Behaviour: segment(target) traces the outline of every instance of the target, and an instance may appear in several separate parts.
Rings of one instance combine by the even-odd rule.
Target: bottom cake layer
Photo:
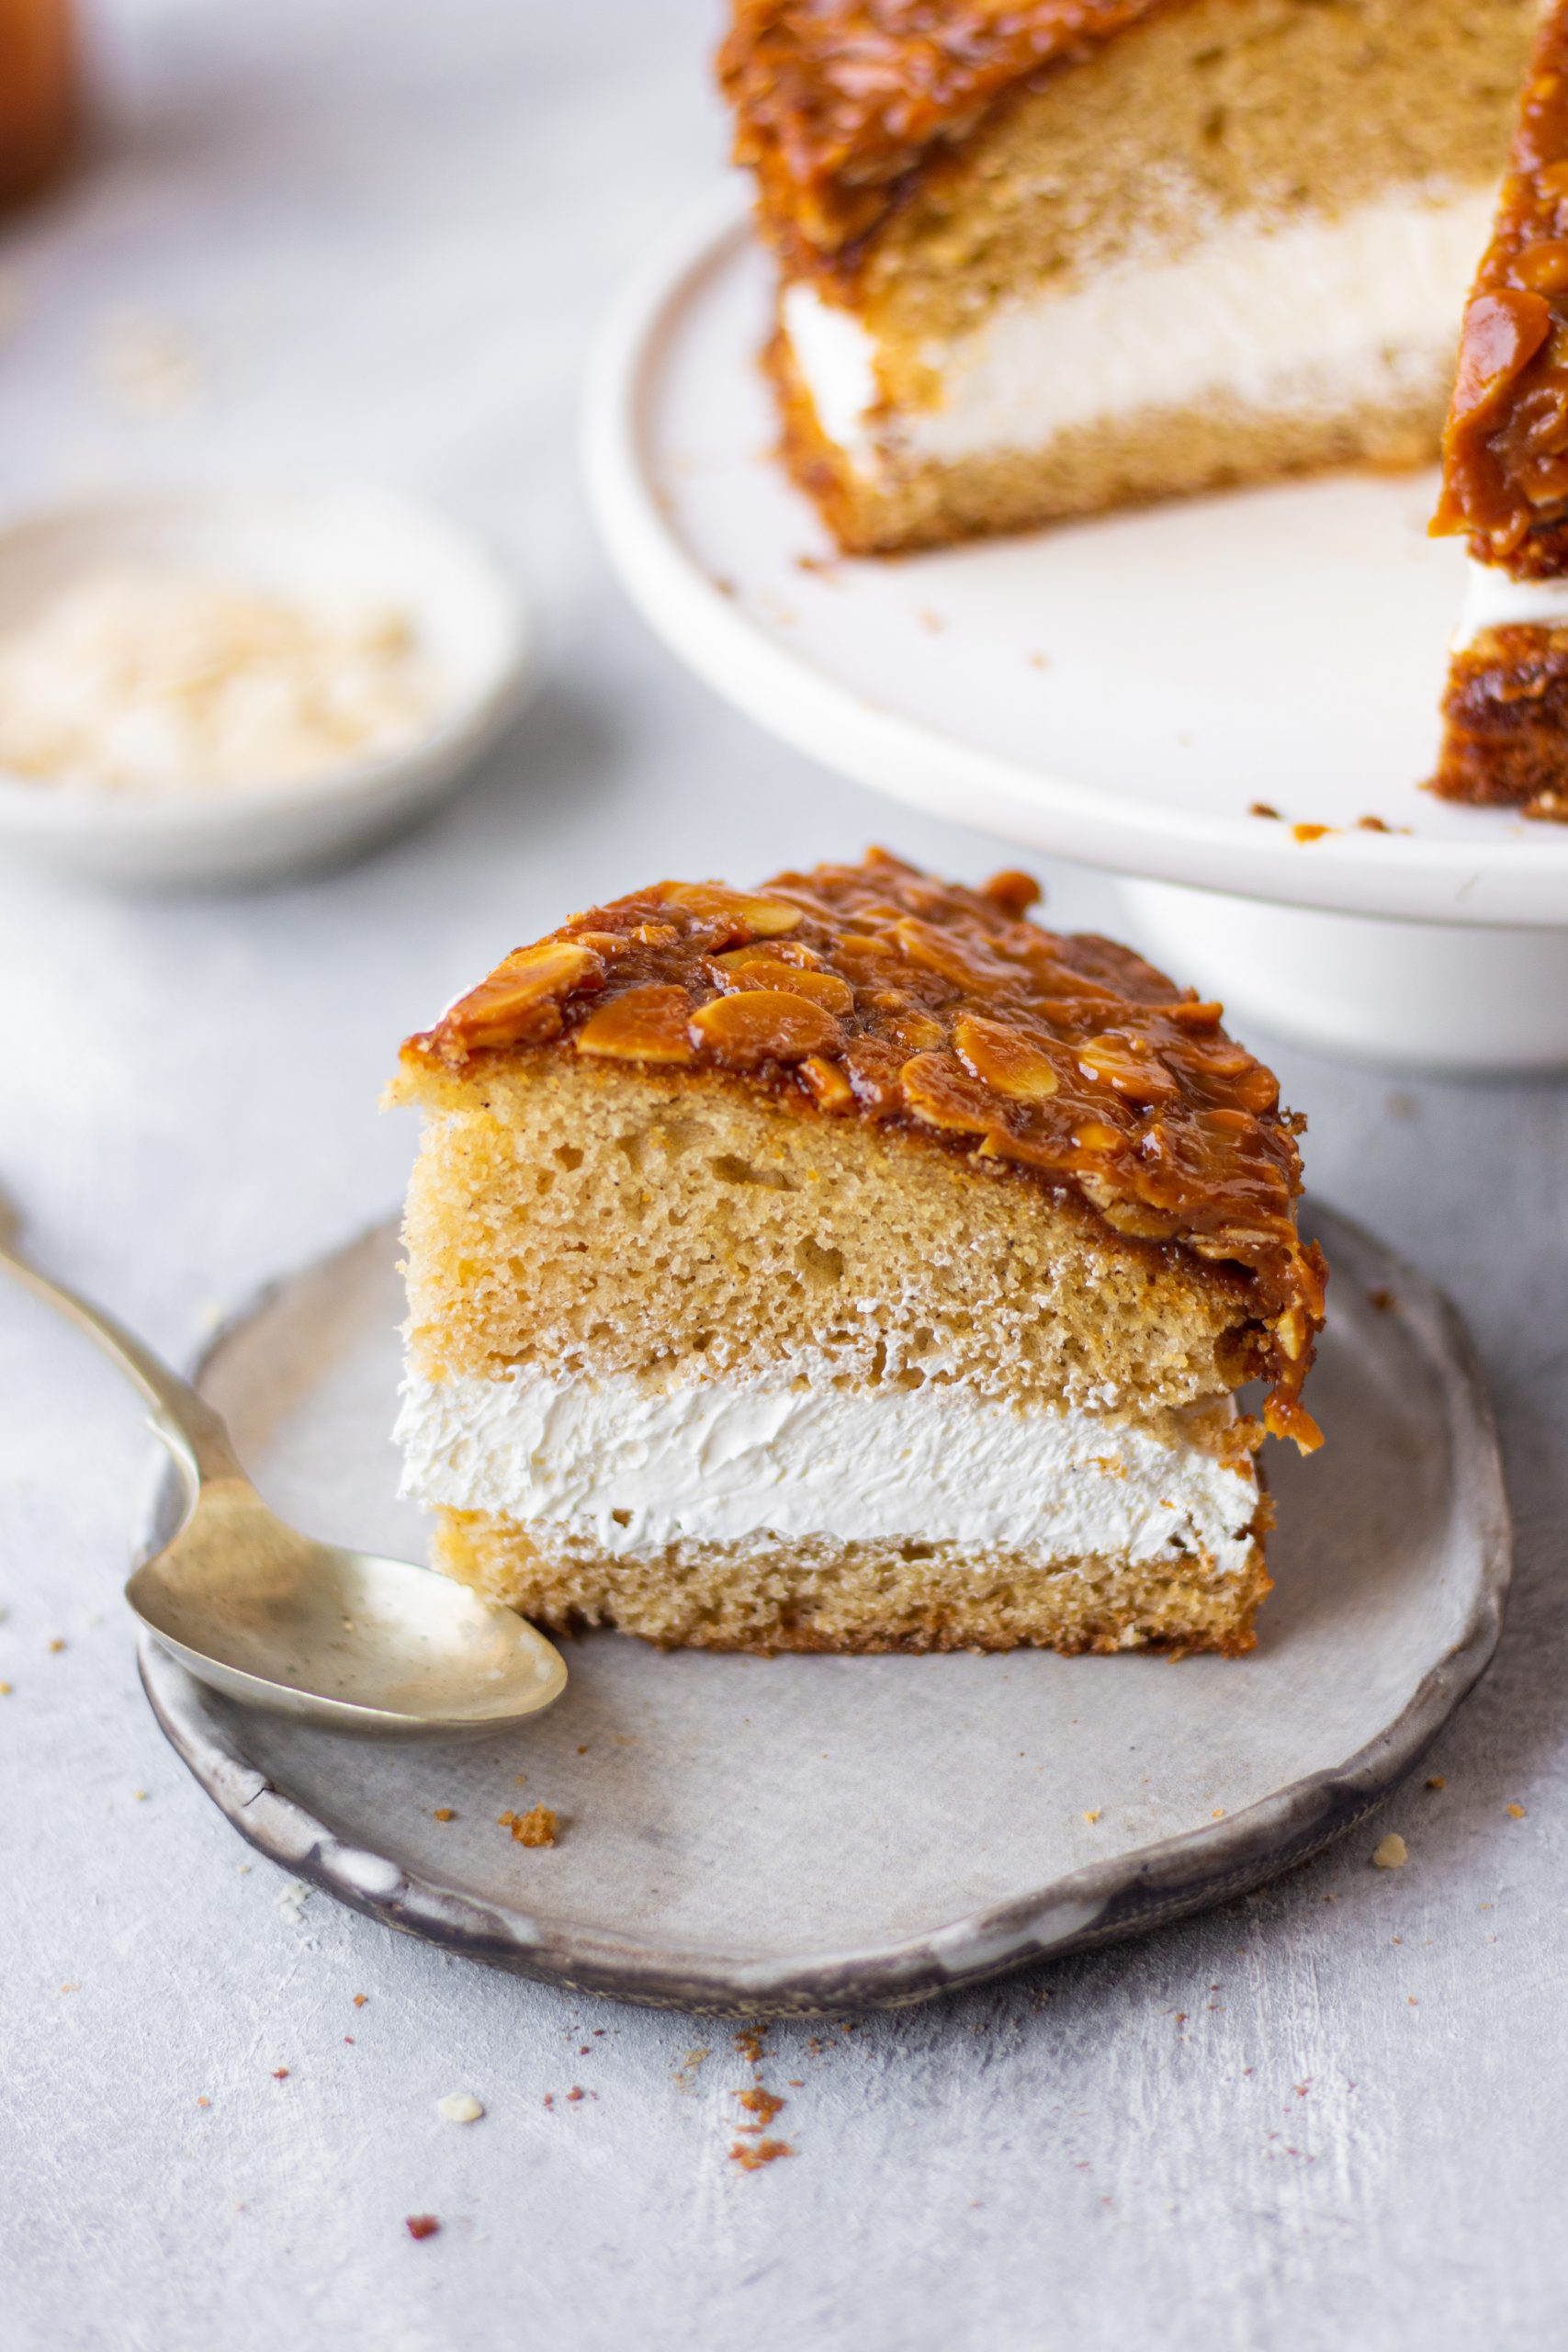
[[[1021,1548],[903,1540],[757,1536],[724,1542],[676,1539],[641,1555],[608,1554],[592,1535],[481,1512],[442,1510],[435,1514],[434,1561],[446,1573],[555,1631],[612,1625],[660,1645],[761,1653],[804,1651],[851,1653],[1046,1647],[1067,1653],[1149,1647],[1237,1654],[1253,1647],[1255,1611],[1270,1587],[1259,1542],[1268,1507],[1261,1504],[1243,1566],[1222,1574],[1211,1559],[1059,1558]]]

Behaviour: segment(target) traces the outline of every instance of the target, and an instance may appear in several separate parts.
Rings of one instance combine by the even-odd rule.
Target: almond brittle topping
[[[688,1032],[692,1001],[683,988],[653,986],[631,989],[599,1007],[575,1033],[573,1042],[578,1054],[606,1058],[680,1064],[694,1060],[695,1050]]]
[[[1483,259],[1462,324],[1456,383],[1444,435],[1444,476],[1433,534],[1469,534],[1471,555],[1522,579],[1557,577],[1568,569],[1568,4],[1555,0],[1540,25],[1490,244]]]
[[[690,1027],[702,1042],[737,1068],[751,1069],[770,1060],[791,1063],[832,1048],[841,1039],[839,1023],[820,1006],[803,995],[779,989],[759,989],[714,998],[692,1013]]]
[[[404,1053],[459,1074],[485,1057],[547,1050],[679,1069],[682,1085],[722,1081],[766,1091],[784,1111],[874,1122],[931,1149],[959,1153],[999,1181],[1032,1181],[1076,1195],[1118,1232],[1153,1249],[1179,1248],[1251,1286],[1244,1315],[1251,1360],[1274,1380],[1268,1426],[1308,1447],[1317,1436],[1299,1400],[1323,1311],[1324,1262],[1296,1234],[1300,1121],[1280,1112],[1274,1077],[1220,1027],[1221,1007],[1176,988],[1130,951],[1097,937],[1054,935],[1026,918],[1028,877],[1005,874],[980,892],[945,886],[876,851],[863,865],[779,876],[756,894],[711,884],[663,884],[575,918],[551,939],[515,953]]]

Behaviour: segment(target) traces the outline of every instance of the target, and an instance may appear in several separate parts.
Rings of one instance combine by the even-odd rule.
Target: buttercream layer
[[[1106,416],[1187,407],[1212,394],[1264,412],[1400,403],[1450,369],[1466,284],[1489,222],[1492,190],[1483,187],[1385,198],[1337,217],[1224,226],[1175,259],[1122,263],[1074,287],[999,304],[979,328],[921,346],[912,360],[931,393],[917,406],[889,401],[887,385],[909,370],[911,354],[887,354],[853,311],[824,301],[810,281],[795,281],[784,291],[781,325],[823,435],[863,477],[902,463],[953,464],[998,450],[1027,449]]]
[[[1473,561],[1468,562],[1465,603],[1452,646],[1456,651],[1467,650],[1486,631],[1503,628],[1535,627],[1551,629],[1568,629],[1568,578],[1515,580],[1504,569]]]
[[[1058,1558],[1202,1559],[1223,1575],[1240,1575],[1249,1563],[1259,1496],[1250,1456],[1227,1403],[1133,1423],[1079,1411],[1022,1410],[939,1382],[914,1388],[729,1381],[662,1387],[628,1376],[557,1381],[531,1369],[499,1379],[408,1380],[395,1436],[404,1451],[403,1496],[426,1505],[589,1532],[605,1555],[623,1557],[682,1539],[722,1544],[759,1533],[856,1542],[904,1538],[1023,1549]]]

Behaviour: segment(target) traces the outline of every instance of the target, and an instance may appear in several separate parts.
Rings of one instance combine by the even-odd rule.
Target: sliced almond
[[[603,957],[593,949],[575,941],[551,940],[509,956],[497,970],[453,1008],[446,1024],[471,1049],[502,1046],[525,1036],[536,1012],[548,1001],[558,1001],[574,989],[602,983],[604,968]]]
[[[716,997],[690,1014],[690,1031],[721,1060],[744,1069],[766,1060],[791,1062],[829,1051],[842,1040],[839,1023],[825,1009],[794,991],[757,989]]]
[[[818,1055],[809,1055],[799,1064],[799,1075],[823,1112],[840,1114],[852,1109],[855,1099],[853,1090],[841,1068]]]
[[[684,989],[675,986],[649,986],[626,991],[597,1009],[576,1033],[573,1042],[578,1054],[592,1057],[678,1064],[692,1062],[695,1052],[687,1031],[692,1001]]]
[[[1145,1104],[1179,1100],[1180,1087],[1152,1050],[1139,1042],[1111,1032],[1090,1039],[1076,1049],[1080,1071],[1132,1101]]]
[[[906,1107],[925,1124],[944,1131],[983,1136],[1000,1124],[996,1104],[987,1097],[986,1090],[953,1058],[944,1054],[926,1053],[914,1057],[900,1072],[900,1089]]]
[[[819,1005],[835,1015],[848,1015],[854,1008],[854,991],[848,982],[829,971],[796,967],[759,947],[739,951],[741,956],[753,960],[739,963],[730,956],[714,961],[722,967],[719,975],[722,986],[728,991],[763,989],[791,993]]]
[[[959,1020],[953,1031],[953,1046],[975,1077],[1010,1099],[1035,1101],[1047,1099],[1059,1091],[1061,1080],[1056,1066],[1038,1045],[1015,1028],[976,1015]]]
[[[753,938],[773,938],[796,929],[804,919],[803,910],[787,903],[707,884],[672,884],[664,886],[661,892],[664,901],[699,919],[728,921]]]

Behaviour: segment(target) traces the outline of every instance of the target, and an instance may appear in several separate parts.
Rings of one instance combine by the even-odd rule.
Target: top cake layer
[[[1274,1078],[1220,1028],[1220,1006],[1199,1001],[1127,950],[1093,936],[1060,937],[1022,918],[1037,891],[1025,876],[1000,874],[979,893],[943,885],[878,852],[862,865],[778,876],[753,895],[710,884],[663,883],[575,918],[547,940],[517,951],[403,1051],[408,1066],[478,1077],[493,1059],[544,1053],[653,1067],[692,1083],[738,1086],[806,1117],[859,1118],[922,1148],[975,1157],[1084,1200],[1117,1231],[1248,1275],[1265,1327],[1269,1427],[1309,1446],[1318,1434],[1299,1400],[1322,1313],[1325,1267],[1296,1233],[1300,1121],[1280,1112]]]
[[[1538,32],[1494,230],[1464,319],[1456,384],[1444,438],[1444,481],[1433,533],[1469,533],[1471,555],[1521,580],[1555,578],[1568,570],[1568,0],[1557,0]]]
[[[1179,0],[734,0],[733,26],[719,55],[719,76],[738,119],[737,160],[757,171],[763,220],[797,266],[840,252],[868,233],[895,204],[902,183],[934,151],[965,137],[988,109],[1032,77]]]

